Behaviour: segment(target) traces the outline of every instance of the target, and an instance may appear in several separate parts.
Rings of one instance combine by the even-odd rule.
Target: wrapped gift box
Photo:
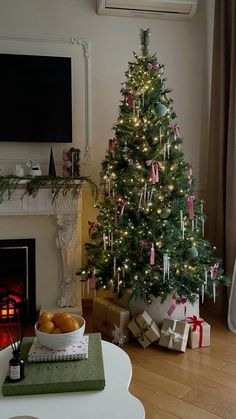
[[[131,320],[132,321],[128,323],[128,328],[132,333],[138,340],[141,345],[145,348],[153,342],[159,339],[160,335],[160,331],[156,323],[155,322],[149,315],[146,311],[144,311]]]
[[[115,328],[114,324],[115,325],[120,328],[121,333],[126,336],[124,341],[127,342],[129,338],[129,330],[127,329],[127,325],[129,321],[130,317],[129,311],[109,301],[104,298],[95,298],[93,305],[93,324],[96,329],[104,333],[111,338],[113,338],[113,333]]]
[[[163,302],[161,297],[151,297],[152,303],[148,304],[144,301],[138,297],[135,301],[129,302],[129,299],[131,295],[131,290],[124,290],[123,294],[121,298],[117,298],[117,296],[114,296],[113,302],[118,305],[127,309],[130,311],[131,318],[136,317],[140,312],[146,311],[156,323],[160,328],[165,318],[173,319],[184,321],[187,316],[195,316],[199,317],[199,302],[198,298],[194,304],[183,298],[178,298],[174,295],[169,294]]]
[[[94,317],[93,320],[93,325],[95,329],[103,333],[112,339],[114,339],[115,326],[96,317]],[[123,342],[128,342],[129,338],[129,329],[127,328],[123,328],[125,329],[120,329],[120,333],[124,336]]]
[[[184,322],[176,320],[166,319],[164,319],[164,320],[161,331],[161,336],[159,341],[159,345],[170,349],[182,352],[185,352],[187,344],[190,326],[189,323]]]
[[[190,326],[189,336],[188,341],[188,345],[192,348],[199,348],[207,346],[210,346],[210,332],[211,326],[201,318],[197,318],[196,316],[191,316],[193,317],[187,317],[186,320]]]

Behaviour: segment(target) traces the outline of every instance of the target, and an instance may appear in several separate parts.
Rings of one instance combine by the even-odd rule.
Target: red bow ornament
[[[177,138],[178,137],[180,137],[180,128],[179,124],[172,124],[172,127],[174,138],[175,141]]]
[[[170,317],[176,308],[178,306],[176,305],[183,304],[184,306],[184,315],[186,315],[186,309],[187,297],[183,296],[184,297],[180,297],[177,295],[173,295],[172,297],[173,301],[171,306],[169,308],[167,312]]]
[[[115,147],[115,139],[109,139],[108,144],[108,150],[109,152],[112,156],[114,159]]]
[[[157,63],[157,64],[148,63],[147,66],[147,70],[150,71],[153,69],[159,70],[160,68],[160,64]]]
[[[152,185],[153,184],[155,184],[159,182],[159,170],[161,166],[159,162],[154,163],[153,160],[147,160],[146,163],[147,166],[150,166],[151,170]]]
[[[88,228],[89,238],[91,238],[95,230],[95,222],[88,221]]]
[[[121,92],[124,97],[124,99],[127,103],[129,107],[133,107],[133,98],[132,94],[130,90],[126,89],[122,88],[124,89],[121,89]]]
[[[189,216],[189,220],[193,220],[194,218],[194,209],[193,202],[195,198],[195,196],[188,196],[187,199],[187,204]]]

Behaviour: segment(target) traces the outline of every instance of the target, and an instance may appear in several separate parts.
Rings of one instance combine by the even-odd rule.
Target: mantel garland
[[[13,175],[7,176],[0,176],[0,203],[2,203],[4,194],[7,192],[9,201],[10,200],[15,190],[19,185],[24,190],[21,197],[22,198],[26,195],[36,197],[38,191],[42,188],[47,188],[51,189],[52,193],[52,204],[58,196],[61,191],[64,197],[70,192],[74,198],[79,196],[83,183],[87,182],[91,188],[92,194],[97,199],[98,192],[96,184],[87,177],[83,176],[78,177],[40,176],[36,176],[34,177],[30,176],[20,177]],[[22,181],[27,181],[23,184]]]

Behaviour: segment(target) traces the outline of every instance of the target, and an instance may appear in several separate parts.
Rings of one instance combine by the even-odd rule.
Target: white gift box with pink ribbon
[[[128,298],[131,292],[127,290],[121,299],[115,298],[114,300],[115,304],[117,304],[129,310],[132,318],[136,316],[141,312],[146,311],[155,322],[160,326],[165,318],[174,320],[185,321],[185,318],[194,316],[199,317],[199,299],[196,300],[194,304],[192,304],[184,297],[181,298],[176,295],[168,295],[164,302],[162,302],[160,297],[157,298],[153,297],[152,300],[153,302],[150,304],[145,303],[142,299],[137,299],[133,302],[129,304],[128,302]]]

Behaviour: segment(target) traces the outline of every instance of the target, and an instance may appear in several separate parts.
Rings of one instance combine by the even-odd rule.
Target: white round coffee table
[[[145,419],[144,407],[139,400],[129,393],[128,389],[132,374],[132,366],[128,355],[120,348],[106,341],[102,341],[102,347],[106,385],[104,390],[96,391],[68,393],[35,395],[29,396],[16,396],[4,397],[0,394],[0,419],[21,418],[33,417],[39,419],[141,419]],[[8,371],[8,362],[12,355],[11,346],[0,352],[0,389]]]

